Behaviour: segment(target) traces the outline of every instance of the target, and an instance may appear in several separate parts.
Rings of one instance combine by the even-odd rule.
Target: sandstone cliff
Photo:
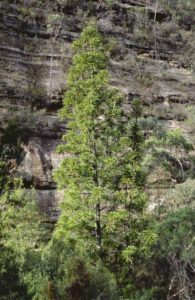
[[[20,148],[15,156],[7,150],[6,155],[15,164],[13,171],[21,174],[28,189],[32,184],[38,192],[41,208],[45,211],[50,211],[60,197],[52,178],[52,170],[58,166],[61,157],[56,154],[56,145],[59,144],[62,133],[66,130],[66,124],[58,122],[57,111],[61,106],[63,94],[66,88],[66,78],[71,59],[71,42],[78,37],[80,32],[85,24],[89,19],[96,19],[99,29],[108,40],[111,46],[110,63],[110,69],[112,76],[112,85],[118,87],[125,95],[124,105],[129,108],[133,98],[139,96],[142,100],[144,107],[144,118],[151,117],[162,121],[165,126],[171,128],[181,128],[186,136],[194,143],[193,136],[193,129],[186,125],[186,120],[189,106],[193,108],[195,91],[195,66],[194,62],[195,54],[195,21],[193,13],[194,6],[189,9],[169,7],[169,1],[135,0],[107,1],[30,1],[20,0],[12,1],[4,0],[0,5],[0,114],[1,134],[11,126],[14,137],[13,141],[5,141],[6,147],[10,149],[16,147]],[[165,189],[177,184],[177,178],[158,169],[150,178],[150,193],[152,201],[157,203],[163,196]],[[184,171],[193,171],[194,167],[187,157]]]

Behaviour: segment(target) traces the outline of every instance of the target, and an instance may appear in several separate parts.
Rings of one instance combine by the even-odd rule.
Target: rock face
[[[96,17],[97,23],[100,30],[112,46],[110,61],[110,69],[112,76],[112,85],[118,87],[125,95],[125,106],[129,107],[133,98],[139,96],[144,104],[144,117],[153,116],[163,121],[170,128],[184,128],[186,106],[194,105],[195,83],[195,75],[193,69],[194,45],[193,16],[191,21],[181,17],[179,22],[174,20],[170,11],[156,1],[143,0],[115,1],[97,1],[93,3],[86,1],[74,1],[60,6],[58,1],[27,1],[6,1],[0,2],[0,123],[3,128],[4,120],[15,119],[17,125],[27,131],[21,143],[21,156],[18,164],[17,171],[22,176],[27,187],[32,185],[37,189],[40,200],[40,207],[47,212],[61,198],[55,191],[56,186],[52,178],[52,171],[59,165],[60,157],[56,152],[56,147],[59,143],[66,126],[58,121],[57,112],[61,106],[63,93],[66,88],[66,81],[67,73],[71,60],[71,42],[77,38],[87,19]]]

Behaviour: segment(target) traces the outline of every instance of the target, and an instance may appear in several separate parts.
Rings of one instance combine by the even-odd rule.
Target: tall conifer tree
[[[60,115],[61,119],[66,120],[68,129],[63,138],[64,144],[59,146],[59,151],[65,155],[60,167],[54,175],[60,189],[64,189],[64,198],[61,206],[62,210],[57,226],[55,234],[58,238],[63,238],[72,245],[74,251],[81,250],[91,257],[100,257],[112,271],[116,271],[120,264],[124,261],[130,261],[140,245],[140,238],[143,225],[140,221],[142,217],[146,199],[143,189],[144,183],[141,165],[142,151],[142,139],[137,120],[141,112],[139,100],[134,101],[131,112],[125,112],[122,105],[123,98],[118,90],[110,87],[108,68],[108,57],[103,40],[96,27],[89,25],[81,34],[80,38],[73,43],[74,56],[68,79],[68,90],[65,95]]]

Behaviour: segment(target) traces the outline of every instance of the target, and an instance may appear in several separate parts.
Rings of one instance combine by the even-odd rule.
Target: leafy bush
[[[165,274],[164,275],[167,279],[167,286],[166,290],[167,296],[171,298],[174,294],[178,295],[179,299],[193,299],[195,295],[194,290],[195,292],[195,273],[194,269],[195,263],[195,254],[194,250],[195,244],[195,221],[195,210],[189,208],[185,208],[177,211],[177,212],[169,214],[158,227],[159,237],[157,256],[162,259],[166,259],[170,269],[169,275]]]
[[[0,263],[5,264],[4,271],[2,268],[2,275],[9,289],[8,295],[6,299],[28,299],[27,295],[18,297],[14,293],[12,296],[12,289],[15,290],[17,288],[24,287],[26,294],[31,298],[40,287],[39,286],[43,279],[40,272],[41,262],[41,254],[50,237],[49,227],[43,223],[44,216],[40,216],[37,206],[35,194],[31,191],[26,191],[22,188],[21,179],[15,179],[14,182],[7,182],[1,192],[0,199],[0,217],[1,221],[0,226],[0,233],[2,250],[0,253]],[[12,267],[15,274],[10,275],[11,278],[15,276],[15,281],[6,281],[6,279]],[[6,287],[0,291],[0,297],[5,291]],[[8,256],[6,259],[4,254],[7,250]],[[12,185],[12,189],[10,189],[10,184]]]
[[[14,251],[10,248],[6,247],[1,243],[0,244],[0,299],[3,300],[19,300],[26,299],[24,300],[30,299],[27,295],[27,290],[24,284],[22,282],[21,284],[20,275],[19,265],[16,261],[16,259]]]
[[[177,210],[176,209],[188,206],[193,207],[195,206],[195,180],[191,179],[187,179],[184,183],[179,184],[178,183],[172,191],[167,194],[168,201],[167,202],[167,206],[173,210]]]

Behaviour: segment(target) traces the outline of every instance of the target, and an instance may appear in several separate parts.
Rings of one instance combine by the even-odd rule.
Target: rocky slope
[[[3,134],[9,127],[14,128],[13,133],[15,142],[14,147],[18,146],[17,158],[12,155],[13,171],[21,174],[28,189],[32,184],[36,189],[39,196],[41,208],[45,211],[51,211],[60,197],[52,178],[52,171],[59,165],[60,157],[56,152],[56,145],[59,144],[62,133],[66,130],[66,125],[58,121],[57,112],[61,106],[62,96],[66,88],[66,78],[71,59],[71,42],[78,37],[80,32],[87,20],[96,19],[99,28],[111,45],[110,66],[112,77],[112,85],[118,87],[125,95],[124,103],[128,109],[133,98],[139,96],[144,104],[144,118],[151,117],[162,121],[165,126],[171,128],[182,128],[185,135],[193,141],[191,135],[193,129],[186,126],[187,108],[194,106],[195,84],[194,62],[195,54],[195,36],[194,32],[195,20],[193,14],[194,6],[189,9],[177,7],[176,11],[168,5],[169,1],[130,0],[112,1],[49,1],[12,1],[4,0],[0,5],[0,121]],[[157,203],[163,196],[164,190],[178,182],[172,176],[157,169],[149,181],[151,199]],[[8,148],[12,146],[13,141],[5,142]],[[186,170],[193,169],[191,164]]]

